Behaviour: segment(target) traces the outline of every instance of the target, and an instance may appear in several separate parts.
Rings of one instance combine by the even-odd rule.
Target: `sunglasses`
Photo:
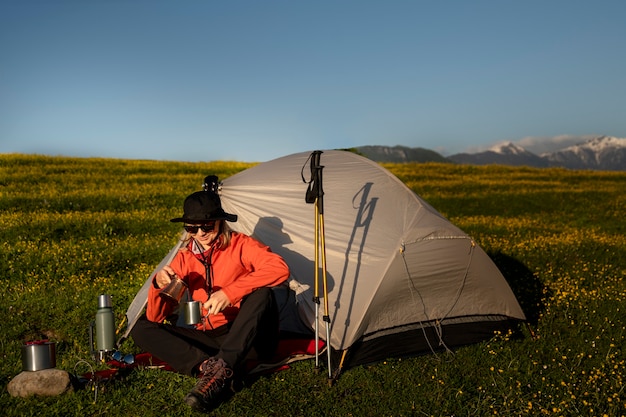
[[[123,354],[123,353],[119,351],[115,351],[111,356],[111,358],[115,361],[119,362],[126,365],[130,365],[134,364],[135,360],[134,355],[130,354]]]
[[[215,228],[215,222],[213,222],[205,225],[195,226],[187,225],[183,226],[185,231],[189,233],[193,234],[197,233],[199,229],[203,231],[204,232],[210,232],[214,230]]]

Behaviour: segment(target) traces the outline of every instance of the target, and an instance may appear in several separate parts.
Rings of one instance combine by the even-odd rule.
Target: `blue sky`
[[[445,155],[482,150],[502,141],[512,141],[538,153],[600,135],[626,137],[626,1],[408,1],[325,1],[287,1],[39,0],[0,0],[0,153],[33,153],[57,155],[192,161],[234,160],[258,163],[296,152],[370,145],[400,145],[433,149]]]

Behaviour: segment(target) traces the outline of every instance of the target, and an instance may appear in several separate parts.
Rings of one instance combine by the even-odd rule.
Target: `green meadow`
[[[311,360],[296,362],[289,369],[248,381],[239,392],[212,413],[221,416],[625,416],[626,332],[626,172],[605,172],[494,166],[465,166],[449,164],[383,164],[388,169],[448,219],[473,237],[501,269],[529,319],[528,324],[480,343],[447,352],[430,353],[414,358],[391,358],[379,363],[345,370],[330,387],[324,372],[316,373]],[[149,274],[176,242],[181,230],[168,219],[178,216],[185,196],[200,189],[203,178],[212,173],[224,179],[254,164],[222,161],[199,163],[35,156],[0,154],[0,330],[0,407],[6,416],[195,416],[182,400],[195,379],[159,369],[136,369],[106,383],[54,397],[12,398],[5,387],[21,370],[21,346],[26,341],[46,338],[56,342],[58,368],[77,375],[103,367],[91,359],[88,329],[95,316],[98,294],[111,294],[117,323],[122,323],[126,309]],[[131,339],[123,342],[122,351],[137,353]]]

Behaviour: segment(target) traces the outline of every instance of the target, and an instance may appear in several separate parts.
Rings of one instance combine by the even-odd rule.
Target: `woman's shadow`
[[[292,241],[290,235],[284,232],[283,221],[278,217],[260,217],[251,236],[271,247],[272,251],[282,256],[285,261],[293,272],[297,264],[297,271],[310,271],[313,276],[315,263],[301,254],[291,250],[287,247]],[[309,288],[298,294],[290,286],[288,282],[284,284],[273,288],[276,301],[278,305],[280,314],[280,328],[282,337],[288,338],[303,335],[309,336],[313,331],[310,325],[305,323],[299,304],[305,296],[313,300],[313,289]],[[329,293],[335,284],[329,273],[327,279],[327,286]]]

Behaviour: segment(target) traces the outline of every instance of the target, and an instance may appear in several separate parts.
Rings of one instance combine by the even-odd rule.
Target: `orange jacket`
[[[218,314],[212,314],[208,316],[208,322],[195,325],[199,329],[207,329],[216,328],[234,320],[239,310],[241,300],[256,289],[263,287],[270,287],[278,285],[286,281],[290,273],[287,265],[280,256],[272,252],[269,247],[244,234],[233,232],[230,244],[226,249],[215,249],[212,255],[212,291],[222,290],[230,301],[231,305]],[[205,265],[191,252],[191,241],[188,246],[180,250],[175,256],[170,265],[177,275],[188,285],[188,289],[192,299],[203,303],[207,301],[209,297],[207,292],[208,288],[205,275]],[[146,315],[148,320],[155,322],[161,322],[172,313],[176,306],[159,296],[160,289],[156,285],[153,276],[153,284],[149,289]],[[202,309],[202,316],[206,315],[206,310]],[[184,297],[181,302],[187,301]],[[207,251],[204,256],[209,256]]]

